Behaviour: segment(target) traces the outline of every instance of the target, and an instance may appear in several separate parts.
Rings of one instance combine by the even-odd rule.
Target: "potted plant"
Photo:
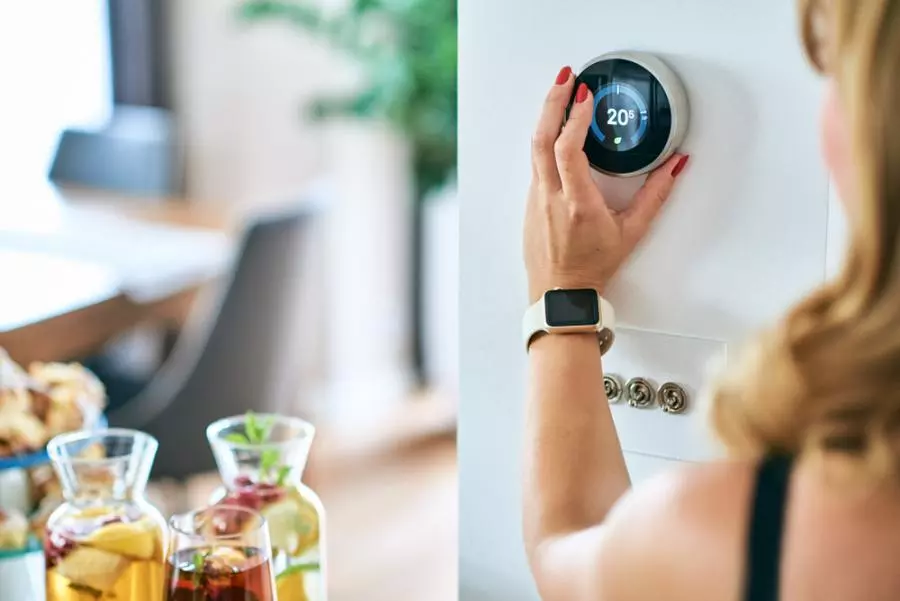
[[[401,136],[407,149],[411,203],[407,206],[409,235],[403,237],[412,241],[406,253],[409,281],[407,296],[411,321],[408,325],[417,375],[423,380],[425,356],[423,332],[429,329],[422,321],[426,312],[422,306],[424,277],[423,256],[438,256],[449,251],[424,248],[430,242],[422,237],[423,223],[435,221],[427,216],[429,205],[446,204],[454,183],[457,154],[457,0],[348,0],[337,8],[327,10],[319,0],[244,0],[240,5],[240,18],[252,22],[277,21],[289,23],[328,42],[359,66],[363,77],[361,86],[351,92],[320,97],[305,107],[305,113],[314,120],[333,123],[349,119],[386,126]],[[436,236],[442,245],[452,241],[453,236]],[[456,228],[456,220],[451,214],[446,227]],[[455,272],[439,277],[456,279]],[[448,214],[445,207],[438,212]]]

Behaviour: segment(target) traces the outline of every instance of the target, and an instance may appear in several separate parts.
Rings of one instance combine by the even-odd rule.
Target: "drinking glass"
[[[166,601],[277,601],[274,591],[274,579],[271,565],[272,554],[267,521],[258,513],[245,507],[218,505],[171,517],[169,524],[170,541],[166,564]]]

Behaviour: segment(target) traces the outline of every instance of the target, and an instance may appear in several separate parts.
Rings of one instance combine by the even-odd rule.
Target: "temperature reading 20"
[[[614,152],[629,152],[641,144],[650,129],[651,115],[645,95],[629,84],[616,82],[601,86],[595,95],[594,118],[591,125],[594,140],[607,150]]]
[[[635,119],[636,115],[635,110],[627,110],[623,109],[617,110],[613,108],[609,108],[607,111],[609,125],[614,125],[627,126],[631,120]]]

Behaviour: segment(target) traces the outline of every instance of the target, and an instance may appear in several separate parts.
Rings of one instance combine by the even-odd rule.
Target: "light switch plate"
[[[727,346],[722,342],[636,330],[619,329],[614,347],[603,360],[604,373],[618,375],[623,383],[623,398],[620,402],[611,404],[614,421],[624,450],[674,459],[694,461],[710,460],[720,454],[707,426],[705,407],[700,406],[701,390],[708,377],[708,366],[725,354]],[[687,409],[681,414],[666,413],[655,404],[649,408],[636,408],[628,405],[625,390],[627,381],[636,376],[650,380],[656,390],[664,382],[673,382],[683,387],[688,394]]]

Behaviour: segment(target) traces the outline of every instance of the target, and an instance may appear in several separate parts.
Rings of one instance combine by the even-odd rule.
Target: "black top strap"
[[[748,552],[745,579],[745,601],[777,601],[779,596],[779,577],[784,520],[787,501],[792,458],[783,456],[769,456],[759,465],[753,501],[748,541]]]

